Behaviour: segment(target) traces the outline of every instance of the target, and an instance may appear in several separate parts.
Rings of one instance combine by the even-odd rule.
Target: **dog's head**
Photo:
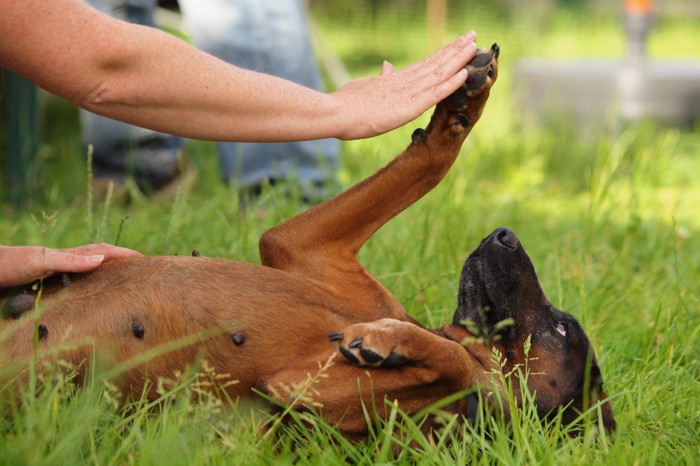
[[[586,334],[574,317],[554,307],[544,295],[531,261],[513,231],[501,227],[485,238],[466,260],[461,274],[457,309],[453,318],[453,325],[466,325],[469,331],[485,339],[487,343],[498,349],[506,360],[503,372],[508,373],[517,366],[528,372],[527,388],[534,394],[538,412],[542,417],[556,414],[558,407],[564,407],[563,421],[570,424],[583,411],[593,404],[607,398],[602,389],[603,379],[594,353]],[[604,427],[610,431],[614,430],[615,424],[612,408],[608,401],[603,401],[601,408]],[[529,349],[525,348],[529,338]]]

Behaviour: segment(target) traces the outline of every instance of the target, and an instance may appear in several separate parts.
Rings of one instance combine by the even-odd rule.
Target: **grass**
[[[439,325],[452,317],[461,262],[481,238],[500,225],[513,227],[534,262],[545,291],[554,304],[577,316],[592,339],[615,409],[619,430],[614,438],[600,438],[593,427],[581,438],[570,439],[558,425],[542,425],[527,411],[508,428],[494,423],[487,435],[482,425],[442,437],[434,447],[415,434],[415,425],[398,410],[388,426],[375,432],[366,443],[349,444],[334,429],[313,416],[299,415],[288,425],[279,425],[256,406],[227,407],[199,392],[186,376],[162,395],[157,413],[139,399],[126,411],[117,410],[113,388],[97,375],[76,393],[63,375],[21,395],[22,401],[0,420],[0,464],[301,464],[380,463],[463,464],[697,464],[700,441],[700,376],[698,334],[700,327],[700,216],[696,213],[700,191],[700,133],[697,128],[672,128],[643,122],[622,128],[607,128],[595,137],[579,137],[571,121],[538,126],[511,109],[511,65],[519,56],[534,55],[526,44],[535,44],[544,56],[619,56],[625,47],[611,15],[574,21],[566,11],[539,21],[529,17],[515,27],[483,11],[451,15],[450,35],[478,24],[482,44],[497,40],[502,46],[501,76],[484,115],[449,175],[437,189],[381,230],[362,251],[362,261],[395,293],[412,315],[427,325]],[[211,144],[189,143],[190,160],[199,168],[199,183],[167,204],[138,199],[128,207],[97,202],[86,208],[85,174],[74,115],[62,102],[50,99],[47,115],[51,118],[39,162],[44,170],[43,203],[0,217],[0,244],[43,244],[62,248],[92,241],[111,241],[152,254],[187,254],[198,248],[205,255],[257,262],[257,239],[263,231],[305,208],[294,200],[271,193],[251,209],[240,209],[235,191],[217,182],[218,172]],[[426,123],[428,114],[413,124],[376,139],[344,143],[344,166],[338,177],[346,186],[372,173],[404,148],[414,127]],[[653,55],[668,57],[700,56],[699,44],[677,38],[700,33],[692,20],[663,20],[649,47]],[[425,36],[418,22],[409,27],[370,32],[379,37],[393,37],[382,54],[408,61],[424,53]],[[347,31],[361,38],[364,22],[338,27],[331,18],[321,17],[318,23],[334,49],[351,55]],[[280,435],[263,438],[262,425],[276,425]],[[413,437],[423,449],[406,444]],[[403,436],[390,436],[396,425]],[[365,61],[352,70],[364,72]]]

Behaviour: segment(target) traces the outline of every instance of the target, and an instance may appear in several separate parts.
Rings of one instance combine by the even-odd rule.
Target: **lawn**
[[[571,120],[539,125],[513,107],[511,67],[520,57],[617,57],[625,50],[615,13],[582,14],[580,10],[562,10],[551,14],[504,18],[495,10],[474,7],[473,11],[451,11],[445,40],[466,29],[477,28],[482,47],[497,41],[501,46],[500,77],[485,112],[449,175],[435,190],[380,231],[361,252],[362,262],[399,298],[414,317],[431,327],[451,319],[462,261],[484,236],[500,225],[513,228],[530,255],[550,301],[578,318],[593,342],[615,411],[619,431],[612,437],[600,435],[592,425],[581,438],[568,438],[558,426],[539,424],[527,410],[510,428],[492,424],[488,435],[483,424],[445,433],[435,447],[414,434],[415,426],[396,411],[398,430],[422,446],[408,445],[406,438],[392,436],[394,423],[376,431],[366,443],[350,444],[315,416],[305,416],[285,427],[257,406],[226,407],[202,394],[197,405],[189,401],[198,391],[186,378],[164,391],[158,414],[145,402],[136,402],[126,412],[117,410],[114,390],[97,376],[76,394],[62,377],[22,394],[22,403],[0,419],[0,464],[282,464],[395,463],[448,464],[697,464],[700,451],[700,346],[697,342],[700,325],[700,127],[678,128],[646,122],[610,126],[595,135],[581,136]],[[304,204],[272,191],[247,208],[241,208],[235,190],[218,182],[217,158],[211,143],[189,142],[189,160],[199,169],[197,184],[166,202],[137,197],[129,206],[89,199],[84,156],[80,148],[75,111],[61,101],[47,98],[44,139],[39,156],[43,183],[41,200],[19,213],[5,207],[0,221],[0,244],[37,244],[66,247],[94,241],[114,242],[151,254],[188,254],[196,248],[205,255],[257,262],[257,239],[264,230],[305,209]],[[419,17],[395,7],[386,9],[381,24],[351,16],[343,26],[323,9],[316,11],[320,37],[349,64],[351,73],[376,73],[379,58],[394,58],[398,67],[427,53],[428,39]],[[426,124],[429,113],[413,123],[381,137],[345,143],[339,181],[347,187],[378,169],[407,146],[413,128]],[[648,45],[653,58],[700,58],[700,42],[682,38],[700,36],[700,23],[691,19],[662,18]],[[262,424],[272,425],[271,434],[262,434]]]

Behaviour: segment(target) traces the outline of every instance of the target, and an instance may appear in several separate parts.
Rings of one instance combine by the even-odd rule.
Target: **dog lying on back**
[[[264,233],[259,242],[262,266],[213,258],[149,256],[111,260],[92,272],[44,280],[39,312],[34,312],[36,290],[0,290],[0,349],[1,373],[17,375],[13,383],[21,384],[36,346],[43,357],[41,364],[59,358],[77,367],[81,379],[94,356],[99,364],[124,368],[113,381],[125,396],[157,398],[158,381],[203,362],[225,378],[220,381],[228,398],[254,398],[261,392],[270,400],[302,410],[312,406],[351,439],[360,439],[369,431],[363,407],[373,405],[372,400],[394,399],[405,413],[414,414],[456,392],[465,395],[444,409],[465,415],[474,411],[477,398],[467,392],[480,389],[485,400],[493,390],[493,371],[508,373],[527,362],[530,374],[525,388],[534,394],[538,410],[543,417],[563,407],[563,422],[570,422],[591,405],[599,401],[603,424],[610,430],[615,426],[612,409],[602,390],[602,377],[587,336],[573,317],[553,307],[542,291],[530,260],[512,230],[501,228],[486,237],[466,261],[460,279],[457,309],[452,322],[437,329],[426,329],[412,319],[395,297],[358,263],[357,252],[375,231],[436,186],[453,164],[467,135],[480,117],[498,73],[498,45],[478,53],[466,66],[469,75],[463,87],[437,105],[427,129],[416,129],[406,150],[386,167],[344,193]],[[314,385],[303,398],[296,391],[307,382]],[[379,417],[387,415],[385,404],[376,402]],[[493,359],[494,349],[506,360],[500,364]],[[324,377],[313,378],[323,366]]]

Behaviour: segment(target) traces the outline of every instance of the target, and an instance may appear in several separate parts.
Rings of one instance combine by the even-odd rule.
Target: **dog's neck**
[[[482,409],[487,409],[490,415],[502,415],[506,421],[510,419],[510,412],[506,397],[506,391],[503,385],[502,369],[496,356],[492,351],[493,346],[476,337],[462,326],[451,324],[447,324],[435,330],[435,333],[453,341],[460,343],[465,349],[465,354],[474,362],[473,378],[471,384],[481,391]]]

